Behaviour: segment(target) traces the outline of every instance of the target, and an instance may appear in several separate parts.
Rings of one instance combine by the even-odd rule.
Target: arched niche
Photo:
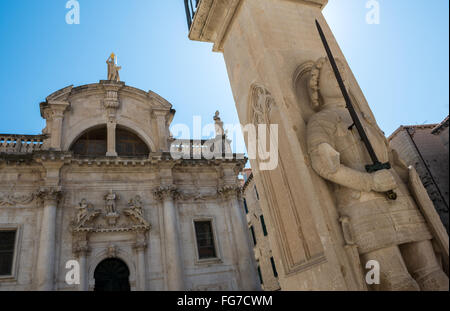
[[[71,146],[69,150],[73,151],[75,155],[80,156],[92,157],[93,156],[105,156],[107,151],[107,130],[106,125],[99,125],[88,129],[78,136]],[[126,127],[118,125],[116,129],[116,151],[119,157],[149,157],[150,149],[144,141],[136,134],[133,131]]]

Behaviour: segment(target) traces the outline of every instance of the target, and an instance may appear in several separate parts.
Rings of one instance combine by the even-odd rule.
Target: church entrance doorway
[[[130,291],[129,274],[129,270],[126,264],[121,260],[117,258],[110,258],[104,260],[98,264],[94,272],[95,286],[94,291]]]

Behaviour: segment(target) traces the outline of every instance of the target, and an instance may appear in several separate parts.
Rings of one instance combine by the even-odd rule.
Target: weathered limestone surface
[[[262,198],[262,209],[268,225],[274,234],[270,236],[270,243],[279,266],[279,280],[282,290],[366,290],[363,267],[368,259],[360,256],[357,245],[348,244],[341,224],[347,222],[339,212],[337,198],[333,192],[333,184],[320,176],[312,166],[307,144],[307,123],[315,113],[310,96],[311,70],[318,59],[326,55],[315,25],[316,19],[320,22],[335,56],[339,59],[347,73],[347,84],[352,100],[360,115],[364,115],[366,119],[375,120],[372,113],[321,12],[327,1],[277,0],[237,0],[222,1],[206,0],[200,2],[189,36],[193,40],[214,42],[213,50],[223,52],[239,118],[242,124],[257,123],[278,124],[279,152],[278,167],[273,170],[261,170],[260,165],[263,161],[251,160],[255,180]],[[414,251],[429,252],[428,245]],[[424,232],[422,237],[431,237]],[[440,235],[441,240],[449,237]],[[327,78],[333,82],[333,75]]]

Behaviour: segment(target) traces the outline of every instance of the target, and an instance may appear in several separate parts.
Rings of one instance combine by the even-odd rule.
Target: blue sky
[[[68,25],[65,21],[67,0],[1,0],[0,5],[0,133],[39,134],[46,124],[39,114],[39,103],[53,92],[68,85],[94,83],[106,78],[106,58],[114,50],[122,67],[121,79],[131,86],[156,92],[173,104],[177,112],[173,123],[184,123],[192,127],[193,115],[200,115],[205,123],[211,121],[215,111],[220,110],[224,123],[237,123],[238,120],[222,54],[211,52],[211,44],[188,41],[183,0],[78,0],[81,8],[80,25]],[[379,0],[381,17],[379,26],[366,24],[366,0],[330,0],[324,13],[382,129],[389,135],[400,125],[440,122],[448,114],[449,84],[449,0],[420,1],[416,0]],[[234,151],[243,152],[242,145]]]

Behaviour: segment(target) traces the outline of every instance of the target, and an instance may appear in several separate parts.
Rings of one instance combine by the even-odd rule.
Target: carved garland
[[[29,204],[35,199],[36,195],[36,193],[26,194],[22,194],[16,193],[10,194],[0,193],[0,206],[8,206],[25,205]]]

